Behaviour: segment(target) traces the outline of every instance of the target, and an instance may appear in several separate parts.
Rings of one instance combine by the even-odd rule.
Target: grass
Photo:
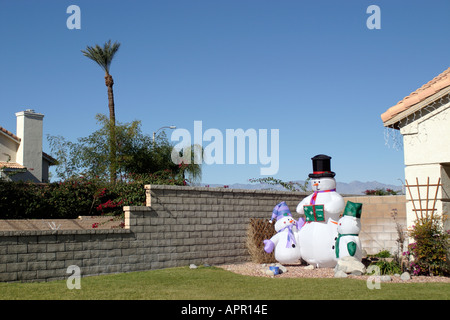
[[[89,277],[81,278],[81,289],[68,290],[65,280],[48,282],[32,283],[0,283],[0,299],[5,300],[102,300],[247,300],[277,300],[330,299],[351,300],[360,299],[369,300],[374,299],[378,300],[385,299],[395,300],[400,299],[417,299],[446,300],[450,299],[450,284],[436,283],[381,283],[381,289],[368,289],[365,281],[350,279],[335,279],[271,278],[254,277],[239,275],[216,267],[200,267],[196,269],[183,267],[167,269]]]

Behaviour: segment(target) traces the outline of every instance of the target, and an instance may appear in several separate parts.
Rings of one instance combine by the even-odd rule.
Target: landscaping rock
[[[307,265],[309,266],[305,266],[304,269],[309,270],[314,270],[315,269],[314,265]]]
[[[263,272],[267,275],[270,276],[274,276],[274,272],[272,270],[268,269],[267,269]]]
[[[346,256],[339,259],[335,268],[335,272],[342,271],[345,273],[350,274],[361,275],[365,273],[366,271],[365,265],[355,258],[350,256]]]
[[[400,279],[404,281],[412,280],[411,279],[411,275],[407,272],[405,272],[401,274]]]
[[[367,256],[367,251],[364,249],[362,249],[362,257],[363,259],[367,258],[368,254]]]
[[[388,282],[392,281],[392,280],[391,276],[387,275],[383,275],[381,276],[380,277],[380,281],[383,282]]]
[[[337,278],[347,278],[348,276],[344,271],[340,270],[339,270],[336,272],[335,273],[334,277]]]

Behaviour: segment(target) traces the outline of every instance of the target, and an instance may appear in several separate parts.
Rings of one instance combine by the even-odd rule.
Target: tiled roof
[[[24,167],[24,166],[14,162],[4,162],[0,161],[0,169],[6,167],[6,168],[17,169],[24,169],[27,167]]]
[[[425,84],[409,95],[404,98],[381,115],[381,120],[385,123],[400,113],[421,102],[427,98],[435,94],[445,88],[450,86],[450,68],[449,68],[443,72],[433,79]]]
[[[11,132],[0,126],[0,132],[2,132],[7,135],[9,136],[18,142],[22,141],[21,140],[21,139]]]

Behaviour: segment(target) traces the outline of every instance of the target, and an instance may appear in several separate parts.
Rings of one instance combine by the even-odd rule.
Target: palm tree
[[[202,169],[201,165],[203,161],[204,155],[204,150],[201,145],[195,144],[184,148],[179,151],[181,161],[184,165],[182,170],[183,170],[183,178],[186,178],[186,173],[188,178],[191,183],[195,184],[201,181],[202,175]]]
[[[97,63],[105,72],[105,85],[107,86],[108,94],[108,102],[110,118],[109,122],[110,138],[109,136],[110,170],[110,179],[111,183],[115,183],[117,170],[116,149],[115,117],[115,110],[113,88],[114,81],[109,72],[111,63],[120,46],[118,42],[111,43],[111,39],[104,44],[103,48],[96,44],[95,47],[87,46],[86,51],[81,50],[82,54]]]

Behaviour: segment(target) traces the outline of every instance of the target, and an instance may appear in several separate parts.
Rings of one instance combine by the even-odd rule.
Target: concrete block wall
[[[152,185],[146,187],[147,208],[151,208],[153,217],[149,220],[143,219],[136,222],[136,227],[146,231],[137,233],[137,239],[150,237],[154,240],[151,245],[161,255],[161,259],[157,258],[157,267],[162,267],[195,263],[221,264],[226,263],[243,262],[250,258],[245,244],[248,225],[250,218],[261,218],[270,219],[274,205],[284,200],[294,213],[295,207],[307,194],[298,192],[290,192],[251,190],[241,190],[221,188],[187,187]]]
[[[48,230],[6,231],[0,232],[0,281],[4,282],[23,281],[47,281],[68,278],[67,268],[72,265],[80,267],[82,275],[95,275],[120,272],[144,270],[141,264],[132,265],[130,261],[139,262],[141,257],[132,233],[127,229],[93,230],[77,230],[69,231],[65,230],[53,231]]]
[[[394,196],[366,196],[344,197],[346,201],[358,202],[363,203],[363,207],[362,211],[361,220],[362,229],[360,235],[362,245],[368,254],[375,254],[383,250],[387,250],[394,254],[397,250],[397,242],[398,234],[396,228],[396,222],[400,224],[406,231],[406,199],[404,195],[398,195]],[[397,213],[396,220],[392,217],[392,213],[395,208]]]
[[[68,278],[67,268],[72,265],[78,266],[84,276],[147,270],[206,263],[215,264],[241,262],[250,259],[244,244],[249,218],[270,218],[274,206],[281,201],[286,201],[293,212],[297,203],[307,195],[300,193],[273,191],[237,190],[222,188],[206,188],[151,185],[146,187],[148,207],[125,207],[125,228],[105,230],[94,229],[76,230],[36,230],[0,231],[0,281],[47,281]]]
[[[146,186],[147,206],[139,207],[125,207],[125,229],[49,230],[0,231],[0,281],[44,281],[68,278],[67,268],[71,265],[79,266],[83,276],[147,270],[207,263],[212,264],[235,263],[248,261],[250,257],[245,246],[247,229],[250,218],[270,219],[274,205],[285,200],[297,220],[296,205],[310,193],[253,190],[241,190],[221,188],[188,187],[152,185]],[[393,220],[389,214],[394,207],[399,211],[399,219],[404,219],[405,196],[393,196],[391,197],[344,197],[348,200],[363,203],[362,225],[363,229],[361,236],[364,248],[370,253],[376,253],[384,249],[390,249],[394,244],[396,235]]]

